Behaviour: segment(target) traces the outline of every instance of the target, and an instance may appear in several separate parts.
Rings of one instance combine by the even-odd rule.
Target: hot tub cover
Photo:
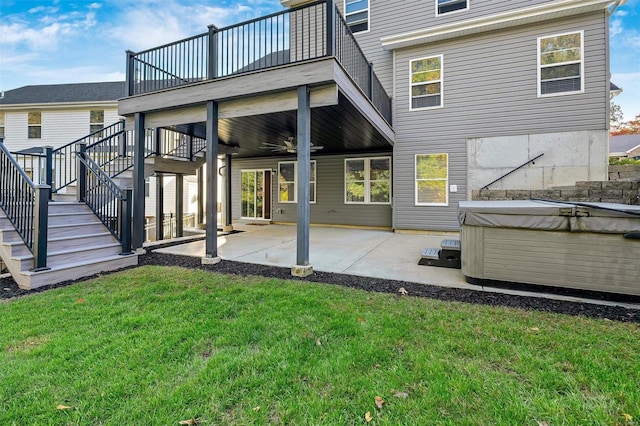
[[[561,202],[538,200],[511,200],[507,201],[464,201],[459,203],[459,221],[460,225],[533,229],[554,231],[613,233],[623,233],[635,231],[640,231],[640,206],[609,203],[583,203]]]

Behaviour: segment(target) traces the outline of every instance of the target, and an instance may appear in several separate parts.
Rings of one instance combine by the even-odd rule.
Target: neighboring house
[[[130,56],[137,80],[131,80],[130,96],[121,100],[119,110],[133,128],[136,112],[146,116],[145,127],[199,126],[203,138],[208,101],[216,101],[219,150],[232,147],[232,219],[260,219],[279,222],[297,222],[299,213],[297,208],[298,168],[295,155],[296,115],[295,88],[307,85],[311,92],[311,143],[324,148],[312,151],[310,179],[310,222],[320,224],[357,225],[404,230],[458,231],[457,204],[476,190],[543,153],[540,159],[490,186],[494,189],[544,189],[585,180],[606,180],[610,93],[608,24],[612,8],[624,2],[597,0],[343,0],[322,4],[301,0],[281,0],[282,5],[293,8],[277,18],[289,22],[290,34],[271,17],[257,23],[240,24],[224,29],[211,29],[219,53],[208,69],[177,76],[180,60],[165,65],[153,63],[153,53],[161,57],[163,48]],[[335,25],[325,11],[334,3],[344,17],[375,76],[367,83],[368,72],[356,65],[357,48],[350,51],[343,31],[327,39],[325,28]],[[377,78],[391,100],[392,115],[386,115],[379,101],[383,94],[370,96],[378,111],[359,103],[358,96],[376,89]],[[284,32],[284,41],[261,42],[261,28]],[[185,51],[196,51],[186,44],[206,43],[207,34],[184,43]],[[341,70],[324,61],[334,55]],[[352,80],[345,83],[341,71],[346,71]],[[268,152],[275,144],[285,148]],[[334,43],[337,52],[325,50]]]
[[[610,136],[609,157],[624,158],[640,159],[640,134],[636,134],[634,135],[624,135]]]
[[[40,154],[45,146],[56,148],[84,137],[122,119],[118,114],[118,100],[125,95],[125,82],[99,82],[67,84],[26,86],[4,92],[0,100],[0,137],[4,138],[4,144],[11,152],[29,154]],[[175,177],[167,176],[163,179],[164,197],[164,210],[167,215],[175,215]],[[149,222],[155,222],[155,195],[157,178],[147,178],[145,189],[146,216]],[[184,199],[185,213],[194,213],[196,208],[192,200],[193,196],[197,191],[195,177],[185,176],[185,188]],[[28,174],[37,179],[40,174],[36,162],[27,162],[25,168]]]

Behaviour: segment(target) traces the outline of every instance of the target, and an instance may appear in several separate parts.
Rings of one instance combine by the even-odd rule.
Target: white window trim
[[[94,133],[91,131],[91,127],[94,126],[101,125],[103,130],[105,126],[105,110],[90,110],[89,115],[89,129],[90,133]],[[103,121],[101,122],[92,122],[91,117],[91,112],[93,112],[94,111],[102,111],[103,115]],[[98,130],[94,131],[97,132]]]
[[[472,0],[466,0],[466,4],[467,4],[466,8],[444,13],[438,13],[439,8],[438,7],[438,0],[434,0],[435,6],[435,16],[437,17],[442,16],[446,16],[460,12],[466,11],[470,9],[470,1]]]
[[[371,28],[371,0],[369,0],[368,5],[366,9],[367,13],[367,30],[355,32],[351,32],[355,35],[358,34],[362,34],[370,32]],[[347,16],[347,0],[343,0],[344,12],[344,17],[345,23],[349,28],[349,24],[346,24]],[[354,13],[359,13],[363,11],[358,11],[360,12],[356,12]]]
[[[584,78],[585,74],[584,59],[584,30],[574,31],[543,36],[537,38],[536,51],[537,49],[537,97],[541,98],[571,95],[585,93],[585,83]],[[580,47],[581,51],[580,60],[580,68],[581,90],[577,91],[572,91],[544,94],[541,93],[542,82],[541,79],[541,71],[542,67],[541,62],[541,57],[540,44],[542,39],[567,35],[571,35],[572,34],[580,34]],[[577,61],[571,61],[569,62],[564,62],[551,65],[553,66],[558,66],[577,63]]]
[[[378,157],[353,157],[344,159],[344,204],[351,205],[391,205],[392,195],[392,161],[390,156],[380,156]],[[389,161],[389,183],[390,187],[389,200],[388,202],[370,202],[371,197],[370,188],[371,181],[370,176],[370,164],[371,160],[380,160],[381,158]],[[364,173],[365,177],[364,181],[365,189],[365,199],[363,202],[351,201],[347,201],[347,161],[359,161],[364,159],[364,167],[365,165]]]
[[[42,139],[42,123],[43,119],[42,115],[42,111],[31,111],[27,112],[27,139]],[[31,113],[39,113],[40,115],[40,123],[38,124],[30,124],[29,121],[29,114]],[[36,138],[36,137],[33,138],[29,136],[31,132],[29,132],[31,127],[39,127],[40,129],[40,136]]]
[[[420,154],[415,154],[414,159],[414,185],[415,199],[414,197],[415,206],[449,206],[449,153],[422,153]],[[446,203],[426,203],[418,201],[418,186],[417,184],[418,180],[416,176],[417,166],[417,160],[419,156],[436,155],[440,154],[446,155],[447,165],[447,174],[446,179],[419,179],[425,181],[430,180],[445,181],[446,183],[445,187],[446,191]]]
[[[438,55],[433,55],[425,57],[411,59],[409,62],[409,111],[418,111],[438,109],[444,107],[444,57],[443,53]],[[426,83],[440,83],[440,105],[436,106],[427,107],[413,108],[413,102],[412,89],[414,85],[420,85],[425,84],[425,82],[417,83],[412,83],[412,62],[417,61],[438,57],[440,58],[441,70],[440,69],[441,76],[439,80],[434,80]]]
[[[277,184],[277,203],[282,204],[296,204],[298,200],[297,201],[298,189],[298,161],[283,161],[277,163],[277,176],[276,180]],[[281,164],[290,164],[290,163],[294,164],[294,201],[282,201],[280,198],[280,189],[279,185],[280,167]],[[313,201],[310,201],[310,204],[316,204],[317,200],[317,175],[318,171],[317,167],[316,160],[310,160],[310,164],[311,163],[315,165],[315,179],[310,180],[310,184],[315,183],[314,187],[313,196]]]

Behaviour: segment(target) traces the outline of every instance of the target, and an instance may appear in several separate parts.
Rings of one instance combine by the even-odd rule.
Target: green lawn
[[[640,416],[640,328],[635,324],[364,292],[333,286],[259,278],[243,278],[194,270],[144,266],[64,288],[0,303],[0,425],[176,425],[185,420],[200,419],[205,426],[224,424],[295,424],[332,425],[366,424],[365,415],[370,412],[371,424],[401,425],[464,424],[491,425],[636,425]],[[381,410],[375,406],[376,395],[386,401]]]

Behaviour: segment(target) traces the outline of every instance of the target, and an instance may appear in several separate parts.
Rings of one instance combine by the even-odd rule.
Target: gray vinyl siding
[[[607,20],[605,11],[452,40],[398,50],[396,60],[396,97],[394,101],[396,141],[394,149],[394,228],[402,229],[458,230],[457,203],[466,198],[466,138],[606,129],[608,120],[606,109],[608,101],[607,51],[606,42]],[[585,93],[541,98],[537,97],[537,38],[542,36],[584,30],[584,53]],[[450,194],[448,207],[433,207],[415,206],[414,154],[449,153],[449,184],[458,185],[458,192]],[[409,60],[441,54],[444,56],[443,108],[409,112]]]
[[[352,155],[312,156],[312,160],[316,160],[316,203],[310,205],[310,220],[312,224],[323,224],[357,226],[380,227],[391,228],[392,212],[391,205],[344,204],[344,162],[345,158],[393,156],[390,152],[373,154],[361,155]],[[241,170],[265,169],[277,170],[279,161],[295,161],[295,155],[285,157],[276,157],[234,160],[232,164],[232,216],[234,220],[240,219],[241,204],[240,193],[240,176]],[[277,177],[275,173],[272,180],[272,220],[276,222],[295,223],[297,219],[297,203],[278,203],[278,194]],[[277,213],[278,208],[281,212]]]
[[[392,64],[393,59],[392,52],[382,48],[379,38],[431,28],[455,22],[459,22],[514,10],[518,8],[532,7],[540,4],[553,3],[554,0],[470,0],[470,10],[449,13],[438,16],[435,15],[435,0],[404,0],[400,1],[380,0],[369,0],[370,5],[369,26],[369,31],[354,34],[367,59],[373,64],[376,73],[388,94],[392,96],[393,71]],[[344,13],[344,0],[335,0],[343,15]]]

